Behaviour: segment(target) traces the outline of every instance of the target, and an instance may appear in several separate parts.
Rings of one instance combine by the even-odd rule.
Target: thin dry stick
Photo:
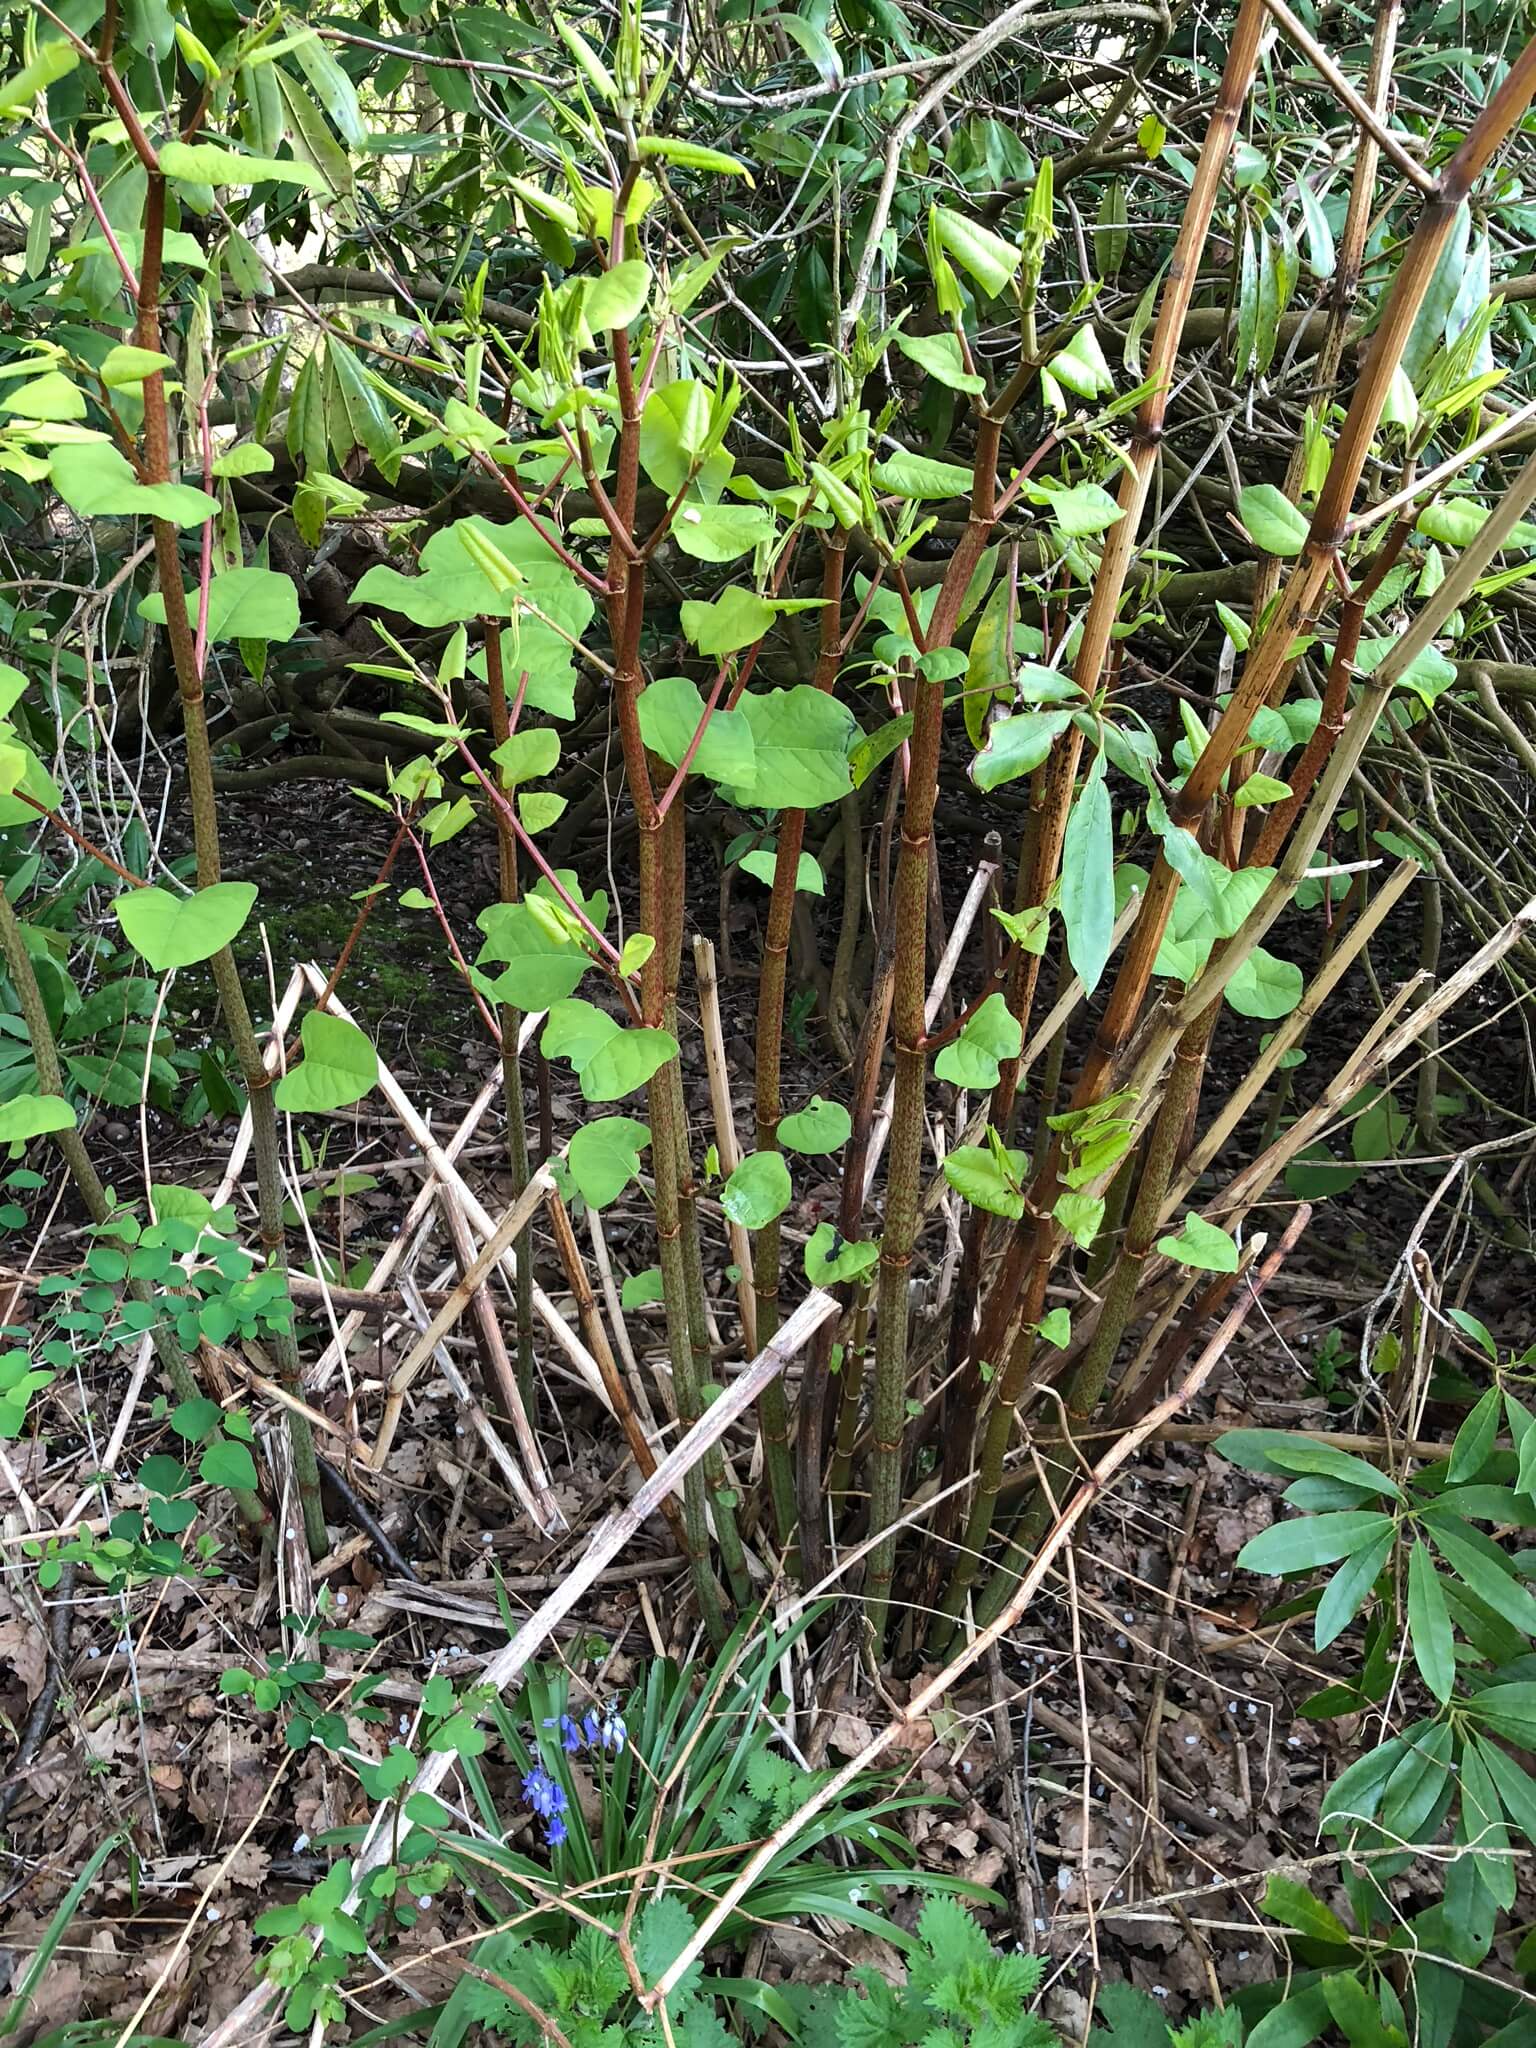
[[[416,1233],[435,1203],[436,1177],[430,1170],[395,1238],[385,1248],[363,1287],[366,1293],[382,1293],[413,1242]],[[355,1310],[346,1317],[332,1341],[304,1377],[309,1387],[325,1389],[343,1359],[348,1345],[367,1319],[368,1311]],[[483,1086],[444,1149],[449,1160],[456,1160],[471,1138],[492,1099],[499,1093],[499,1079],[490,1079]]]
[[[891,1721],[851,1761],[821,1784],[751,1857],[688,1942],[642,2002],[653,2009],[668,1997],[686,1971],[719,1935],[722,1927],[765,1869],[781,1857],[786,1847],[817,1815],[836,1800],[913,1724],[923,1718],[961,1676],[1017,1625],[1076,1526],[1103,1493],[1109,1480],[1142,1444],[1192,1400],[1223,1357],[1259,1295],[1262,1276],[1222,1322],[1181,1384],[1106,1451],[1049,1530],[1006,1606],[992,1623],[975,1634],[963,1650],[915,1692],[906,1705],[895,1707]]]
[[[834,1295],[813,1289],[785,1321],[774,1339],[704,1412],[699,1421],[628,1501],[595,1528],[580,1558],[513,1637],[484,1667],[478,1684],[491,1696],[503,1692],[520,1674],[544,1642],[661,1503],[678,1489],[685,1475],[722,1436],[839,1307]],[[276,1993],[271,1985],[258,1985],[200,2041],[199,2048],[248,2048],[257,2035],[257,2023]],[[359,1851],[347,1908],[354,1908],[366,1878],[390,1858],[397,1824],[396,1801],[380,1807],[371,1832]],[[457,1760],[452,1752],[429,1753],[399,1801],[436,1790]]]
[[[1210,1206],[1215,1214],[1227,1214],[1250,1207],[1294,1153],[1315,1138],[1344,1101],[1376,1073],[1407,1051],[1428,1027],[1470,992],[1514,947],[1525,940],[1536,925],[1536,900],[1534,896],[1471,958],[1392,1031],[1376,1036],[1349,1060],[1324,1093],[1282,1137],[1228,1185]],[[1416,992],[1421,980],[1416,976],[1399,991],[1389,1018]]]
[[[544,1533],[557,1533],[566,1526],[550,1490],[548,1473],[538,1441],[527,1420],[522,1377],[512,1363],[500,1328],[488,1282],[492,1268],[486,1268],[486,1278],[470,1295],[468,1307],[474,1322],[483,1359],[487,1362],[504,1410],[511,1419],[532,1487],[550,1521]],[[477,1263],[471,1230],[452,1189],[440,1182],[438,1200],[461,1277]],[[521,1182],[524,1196],[532,1184],[525,1172]],[[515,1248],[521,1233],[515,1233],[512,1242]]]
[[[379,1086],[382,1094],[443,1183],[452,1187],[473,1229],[484,1240],[494,1235],[496,1225],[387,1066],[379,1060]],[[598,1366],[548,1296],[535,1284],[533,1291],[534,1310],[596,1397],[606,1401]],[[510,1284],[516,1289],[516,1259],[510,1249],[502,1253],[500,1264]],[[305,965],[305,975],[318,996],[324,991],[324,979],[313,965]],[[325,1005],[331,1013],[348,1022],[356,1022],[333,994]]]
[[[700,933],[694,937],[694,968],[710,1096],[722,1177],[728,1178],[740,1163],[741,1155],[730,1097],[729,1073],[720,1012],[715,946]],[[751,1239],[744,1226],[728,1219],[727,1228],[733,1259],[738,1269],[737,1292],[746,1350],[752,1355],[757,1350],[757,1326]]]
[[[478,1437],[512,1493],[537,1526],[539,1521],[539,1512],[522,1471],[500,1433],[495,1428],[464,1377],[445,1342],[439,1341],[434,1348],[437,1368],[458,1402],[469,1425]],[[430,1324],[431,1316],[409,1275],[401,1278],[401,1290],[421,1329],[425,1330]]]
[[[545,1198],[545,1206],[557,1250],[576,1304],[584,1338],[602,1371],[613,1411],[618,1418],[641,1479],[650,1479],[656,1468],[656,1458],[615,1361],[563,1199],[551,1179]],[[660,1503],[681,1553],[686,1553],[686,1534],[677,1500],[669,1496]]]
[[[455,1326],[503,1255],[531,1219],[554,1181],[544,1170],[530,1177],[523,1191],[489,1235],[481,1250],[468,1261],[459,1281],[391,1376],[383,1415],[370,1462],[380,1470],[388,1456],[407,1390],[441,1339]],[[536,1443],[531,1461],[520,1435],[519,1440],[536,1494],[547,1491],[547,1479]],[[550,1501],[556,1529],[560,1524],[559,1512]],[[508,1373],[514,1392],[516,1380]]]

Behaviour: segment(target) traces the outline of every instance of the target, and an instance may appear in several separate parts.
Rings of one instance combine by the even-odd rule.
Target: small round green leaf
[[[777,1137],[782,1146],[799,1154],[818,1155],[837,1151],[847,1140],[851,1131],[851,1116],[843,1105],[814,1094],[804,1108],[782,1119],[778,1125]]]
[[[730,1220],[750,1230],[761,1229],[781,1215],[791,1201],[792,1187],[789,1170],[780,1152],[769,1150],[755,1153],[742,1160],[728,1180],[721,1196],[722,1206]]]

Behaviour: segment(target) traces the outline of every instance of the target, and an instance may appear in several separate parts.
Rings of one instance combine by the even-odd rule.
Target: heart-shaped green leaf
[[[161,973],[206,961],[231,943],[247,921],[258,895],[255,885],[243,882],[217,883],[182,897],[155,886],[124,893],[112,904],[127,939],[155,973]]]
[[[275,1097],[278,1108],[293,1113],[333,1111],[350,1106],[369,1092],[378,1080],[378,1059],[372,1043],[355,1024],[320,1011],[312,1011],[303,1018],[301,1036],[304,1058],[277,1083]]]

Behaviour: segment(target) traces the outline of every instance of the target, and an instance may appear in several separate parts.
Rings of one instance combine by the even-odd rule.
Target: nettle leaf
[[[738,707],[752,729],[755,751],[755,775],[751,788],[736,791],[744,802],[774,809],[809,809],[837,801],[853,788],[848,752],[859,731],[850,711],[828,694],[803,684],[761,695],[743,694]]]
[[[770,887],[774,884],[777,865],[776,849],[766,846],[753,849],[743,855],[738,865],[742,871]],[[803,852],[798,856],[794,886],[795,891],[820,896],[825,895],[825,878],[820,865],[813,857]]]
[[[814,1094],[803,1109],[781,1119],[776,1134],[781,1146],[803,1155],[823,1155],[840,1149],[851,1133],[851,1117],[844,1106]]]
[[[955,1147],[945,1157],[943,1170],[948,1184],[968,1202],[991,1213],[1012,1219],[1022,1217],[1024,1207],[1024,1187],[1028,1169],[1028,1155],[1022,1150],[1005,1150],[1000,1146]]]
[[[803,1265],[806,1276],[813,1286],[825,1287],[859,1278],[877,1264],[880,1254],[879,1243],[846,1240],[831,1223],[821,1222],[805,1245]]]
[[[1000,1078],[1000,1060],[1017,1058],[1022,1048],[1022,1029],[1001,992],[994,992],[977,1008],[954,1041],[940,1050],[933,1065],[936,1077],[965,1089],[992,1089]]]
[[[114,899],[113,909],[130,944],[157,974],[205,961],[226,947],[245,925],[258,895],[255,885],[243,882],[218,883],[183,897],[155,886],[128,891]]]
[[[674,768],[681,764],[704,716],[705,701],[694,681],[681,676],[655,678],[639,697],[639,723],[646,746]],[[723,787],[751,786],[756,772],[755,745],[751,725],[742,711],[717,708],[712,713],[690,764],[690,772],[700,773]]]
[[[1191,1211],[1179,1233],[1158,1238],[1156,1248],[1160,1253],[1187,1266],[1219,1273],[1236,1273],[1240,1256],[1236,1243],[1227,1232],[1211,1224]]]
[[[775,1149],[750,1154],[738,1165],[726,1183],[721,1195],[721,1205],[730,1220],[749,1230],[761,1229],[781,1215],[788,1206],[792,1197],[791,1175],[783,1156]]]
[[[970,775],[979,789],[988,791],[1035,770],[1045,761],[1057,736],[1070,725],[1072,714],[1067,711],[1035,711],[995,719],[988,731],[985,749],[971,762]]]
[[[1273,484],[1260,484],[1243,489],[1239,498],[1239,513],[1243,526],[1258,547],[1271,554],[1288,557],[1300,554],[1306,542],[1309,526],[1305,515]]]
[[[49,460],[49,479],[61,499],[83,517],[158,516],[179,527],[200,524],[218,515],[218,500],[200,489],[180,483],[140,484],[127,460],[107,441],[70,443],[55,448]]]
[[[0,1142],[22,1141],[56,1131],[76,1128],[75,1112],[62,1097],[55,1095],[21,1094],[0,1105]]]
[[[211,577],[208,592],[207,637],[210,642],[228,642],[240,640],[287,641],[299,631],[300,617],[297,589],[291,576],[260,567],[242,567]],[[138,608],[141,618],[164,625],[166,617],[164,595],[157,591],[145,596]],[[185,602],[189,622],[196,624],[200,605],[200,594],[196,588],[186,591]]]
[[[567,1155],[571,1173],[581,1195],[591,1208],[600,1209],[614,1201],[639,1171],[641,1151],[651,1143],[648,1125],[623,1115],[596,1119],[573,1133]]]
[[[317,1010],[306,1013],[301,1026],[302,1061],[279,1080],[273,1096],[278,1107],[288,1113],[322,1112],[344,1109],[364,1097],[378,1082],[378,1058],[372,1042],[354,1023]]]

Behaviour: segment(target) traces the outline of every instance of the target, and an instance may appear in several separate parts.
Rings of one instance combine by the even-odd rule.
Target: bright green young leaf
[[[725,563],[748,553],[772,532],[772,518],[765,507],[749,505],[708,505],[685,502],[678,510],[670,534],[681,551],[695,559],[710,563]]]
[[[815,1287],[826,1287],[860,1278],[878,1263],[880,1253],[878,1243],[844,1239],[831,1223],[821,1222],[806,1243],[803,1262],[807,1279]]]
[[[792,1183],[788,1166],[779,1151],[767,1150],[750,1154],[740,1162],[726,1183],[721,1195],[722,1207],[730,1220],[749,1230],[759,1230],[780,1216],[789,1205],[792,1195]]]
[[[591,954],[567,933],[555,927],[526,902],[489,905],[476,919],[486,938],[477,965],[500,965],[503,971],[487,985],[493,1000],[527,1011],[542,1011],[561,999],[570,997],[593,960]]]
[[[776,1133],[780,1145],[792,1151],[806,1155],[823,1155],[840,1149],[851,1133],[851,1117],[844,1106],[814,1094],[803,1109],[781,1119]]]
[[[492,752],[491,758],[499,768],[502,787],[509,790],[521,783],[549,775],[558,764],[560,753],[560,736],[549,727],[516,730]]]
[[[647,746],[674,768],[681,764],[704,716],[705,702],[695,682],[682,676],[657,677],[642,692],[638,701],[641,732]],[[689,767],[723,787],[750,787],[755,776],[755,745],[751,726],[743,711],[717,708],[711,715]]]
[[[19,1141],[61,1130],[76,1128],[76,1114],[62,1097],[54,1095],[20,1094],[0,1104],[0,1143]]]
[[[777,857],[774,848],[760,847],[745,853],[738,865],[743,871],[771,888],[775,878]],[[825,895],[825,878],[819,863],[811,856],[802,852],[797,859],[795,891],[817,896]]]
[[[156,974],[206,961],[229,944],[246,923],[259,893],[252,883],[226,881],[181,897],[156,886],[128,891],[114,898],[113,907],[128,941]]]
[[[1063,849],[1059,908],[1065,929],[1068,958],[1085,989],[1091,993],[1097,986],[1109,956],[1114,919],[1114,852],[1111,807],[1106,781],[1104,755],[1098,756],[1071,809]]]
[[[631,933],[624,941],[618,965],[618,972],[621,977],[627,979],[639,973],[654,952],[656,941],[652,935],[645,933]]]
[[[620,262],[585,283],[581,314],[593,332],[626,328],[644,312],[648,300],[651,278],[649,267],[642,259],[632,258]]]
[[[1239,497],[1239,515],[1245,529],[1257,545],[1267,553],[1285,557],[1299,555],[1306,541],[1309,526],[1305,515],[1274,485],[1263,484],[1246,487]]]
[[[127,388],[142,382],[146,378],[175,368],[173,360],[162,352],[146,349],[130,344],[118,344],[109,350],[98,370],[103,382],[110,388]],[[271,457],[266,464],[271,467]]]
[[[937,1078],[967,1090],[991,1089],[998,1083],[1001,1060],[1017,1058],[1022,1048],[1022,1028],[1000,992],[993,992],[979,1005],[956,1039],[939,1051],[933,1067]]]
[[[207,636],[210,643],[245,640],[288,641],[299,631],[300,619],[297,589],[291,576],[261,567],[241,567],[212,576],[208,591]],[[139,615],[160,625],[165,622],[165,600],[158,590],[146,596],[139,604]],[[199,609],[199,593],[195,588],[187,591],[185,601],[189,620],[195,624]]]
[[[85,397],[69,376],[58,370],[50,370],[41,375],[11,387],[0,401],[0,412],[31,420],[57,423],[83,420],[88,412]]]
[[[641,1152],[650,1142],[649,1126],[627,1116],[610,1116],[597,1119],[581,1127],[571,1137],[567,1155],[572,1176],[584,1200],[592,1209],[601,1209],[617,1198],[638,1172]]]
[[[1262,947],[1256,945],[1229,980],[1225,992],[1227,1004],[1240,1015],[1259,1020],[1274,1021],[1289,1015],[1301,998],[1305,983],[1301,969],[1290,962],[1280,960]]]
[[[653,1267],[625,1277],[621,1287],[620,1302],[622,1310],[628,1311],[665,1299],[660,1268]]]
[[[199,525],[218,514],[218,500],[200,489],[179,483],[140,485],[126,459],[105,440],[98,442],[69,443],[55,448],[49,460],[49,479],[64,502],[83,517],[159,517],[179,526]]]
[[[1021,247],[947,207],[935,205],[932,209],[933,226],[938,243],[982,288],[988,297],[997,298],[1008,286],[1017,272],[1021,259]]]
[[[1071,724],[1070,711],[1033,711],[994,720],[987,732],[986,745],[971,764],[970,774],[977,787],[986,792],[1036,770],[1048,756],[1055,738]]]
[[[833,697],[809,685],[801,684],[760,695],[746,692],[737,705],[752,730],[755,752],[755,775],[750,800],[768,809],[811,808],[837,801],[853,787],[848,755],[858,730],[850,712]]]
[[[620,1029],[593,1053],[580,1070],[580,1083],[584,1099],[599,1102],[616,1101],[646,1084],[661,1066],[678,1055],[678,1041],[666,1030],[643,1027]]]
[[[1180,1232],[1159,1238],[1155,1247],[1161,1254],[1189,1267],[1220,1273],[1234,1273],[1238,1270],[1239,1257],[1237,1245],[1230,1235],[1194,1212],[1189,1212]]]
[[[985,388],[985,380],[979,375],[965,369],[957,337],[949,332],[930,335],[912,335],[898,330],[894,337],[897,348],[929,377],[948,388],[970,394],[981,393]]]
[[[279,1080],[273,1095],[278,1108],[288,1113],[301,1114],[339,1110],[355,1104],[378,1083],[378,1058],[371,1041],[354,1023],[314,1009],[305,1015],[301,1027],[302,1061]]]
[[[1029,1165],[1027,1152],[982,1146],[955,1147],[945,1157],[943,1169],[947,1183],[968,1202],[991,1213],[1015,1220],[1023,1215],[1024,1187]]]
[[[231,186],[248,187],[265,182],[297,183],[322,194],[329,190],[328,183],[319,171],[295,159],[282,160],[253,156],[212,143],[192,144],[173,139],[161,143],[158,153],[160,166],[166,177],[176,182],[222,187]]]
[[[29,106],[34,99],[76,68],[80,61],[80,54],[73,43],[60,39],[54,39],[40,44],[34,57],[8,79],[0,82],[0,114],[11,113]]]
[[[1070,1239],[1082,1250],[1090,1250],[1102,1226],[1106,1206],[1103,1198],[1078,1190],[1069,1190],[1058,1196],[1052,1211],[1053,1217]]]
[[[908,452],[890,454],[874,466],[873,481],[878,491],[913,500],[946,499],[968,496],[972,485],[972,473],[964,467]]]
[[[778,614],[774,603],[747,589],[732,586],[714,600],[685,600],[680,608],[682,630],[704,656],[717,656],[736,652],[763,638]]]

